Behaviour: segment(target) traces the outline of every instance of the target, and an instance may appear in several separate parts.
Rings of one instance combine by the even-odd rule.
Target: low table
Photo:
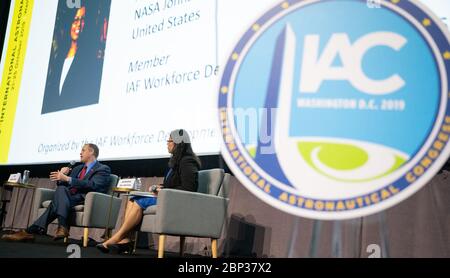
[[[32,211],[32,207],[33,205],[36,186],[35,185],[26,183],[4,182],[2,185],[2,195],[1,193],[2,198],[1,203],[2,203],[2,207],[0,215],[0,229],[4,230],[8,229],[9,230],[14,230],[19,228],[14,227],[14,223],[16,211],[17,209],[18,201],[15,202],[13,213],[13,219],[10,227],[3,227],[4,218],[7,213],[6,208],[6,204],[11,201],[12,197],[12,192],[11,194],[11,198],[8,200],[3,199],[4,191],[7,190],[13,192],[13,188],[18,188],[16,196],[17,200],[19,195],[20,190],[24,189],[27,190],[33,190],[32,198],[31,200],[30,207],[27,220],[27,225],[29,223]]]

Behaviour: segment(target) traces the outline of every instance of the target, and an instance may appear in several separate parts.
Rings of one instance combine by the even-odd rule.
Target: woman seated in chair
[[[131,240],[129,234],[142,220],[144,210],[151,206],[156,205],[157,194],[162,188],[166,188],[190,191],[197,191],[198,185],[198,172],[201,165],[199,158],[195,154],[192,149],[188,133],[184,129],[171,131],[167,145],[168,151],[171,155],[168,166],[169,168],[164,180],[164,183],[153,189],[155,196],[137,196],[133,197],[128,201],[125,213],[125,217],[122,225],[115,235],[106,241],[97,245],[97,248],[103,252],[106,253],[113,249],[120,253],[131,250],[133,245]]]

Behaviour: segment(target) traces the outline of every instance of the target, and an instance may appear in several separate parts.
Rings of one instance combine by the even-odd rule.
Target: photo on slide
[[[95,1],[80,1],[81,5],[77,7],[68,7],[67,1],[59,1],[56,18],[46,83],[43,103],[41,114],[43,114],[90,105],[97,104],[99,100],[103,64],[110,10],[111,0],[99,0]]]

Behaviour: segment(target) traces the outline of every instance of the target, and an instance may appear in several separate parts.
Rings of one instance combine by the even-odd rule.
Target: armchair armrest
[[[86,196],[84,206],[83,227],[100,228],[113,228],[115,227],[121,204],[121,199],[113,196],[101,193],[95,192],[89,192]]]
[[[228,203],[229,199],[213,195],[201,193],[170,189],[164,189],[159,192],[157,203],[158,207],[156,212],[155,233],[216,238],[220,238],[222,227],[226,218]]]
[[[34,200],[32,206],[32,217],[30,217],[30,223],[33,223],[37,218],[39,208],[43,207],[42,206],[42,203],[49,200],[52,200],[54,195],[55,191],[54,189],[42,188],[36,188],[35,191],[34,196]]]

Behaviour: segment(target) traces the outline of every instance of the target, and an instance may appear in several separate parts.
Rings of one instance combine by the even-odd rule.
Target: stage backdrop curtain
[[[444,171],[433,178],[429,184],[404,202],[381,213],[357,219],[341,221],[318,221],[297,217],[272,208],[254,196],[242,186],[236,178],[231,178],[228,215],[219,244],[219,254],[224,257],[358,257],[368,258],[374,252],[367,247],[376,245],[380,247],[383,256],[392,257],[450,257],[450,172]],[[26,227],[33,190],[14,189],[12,193],[5,191],[3,198],[12,198],[7,207],[8,213],[3,226]],[[208,256],[211,254],[210,239],[186,238],[185,253]],[[158,241],[158,235],[139,233],[138,240],[138,247],[156,249]],[[179,237],[168,236],[166,240],[166,252],[179,252]],[[55,188],[56,184],[46,179],[34,179],[29,182],[40,187]],[[90,229],[89,236],[92,240],[101,242],[104,229]],[[122,205],[116,225],[117,230],[123,221],[124,211],[128,197],[122,194]],[[160,176],[151,178],[143,178],[144,190],[153,184],[159,184],[163,180]],[[74,227],[69,230],[72,239],[81,239],[83,229]],[[49,235],[53,235],[57,226],[52,224],[48,230]],[[17,201],[17,208],[13,222],[13,210]]]

